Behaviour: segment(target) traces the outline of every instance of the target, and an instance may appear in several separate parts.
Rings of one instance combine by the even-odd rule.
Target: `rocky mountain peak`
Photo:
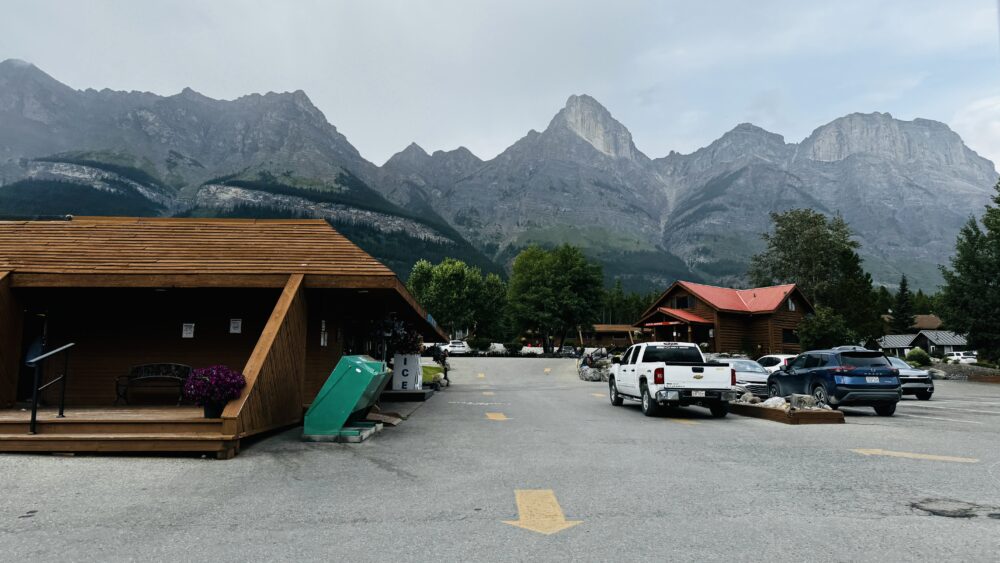
[[[968,164],[981,165],[987,162],[966,147],[960,137],[944,123],[925,119],[906,121],[894,118],[890,113],[853,113],[837,119],[816,129],[801,145],[798,156],[818,161],[831,162],[842,160],[851,156],[865,154],[889,159],[896,162],[908,162],[921,161],[945,165]]]
[[[564,108],[554,117],[546,131],[567,130],[586,141],[603,154],[616,158],[635,159],[639,153],[634,144],[630,133],[627,128],[615,119],[605,107],[592,97],[585,95],[570,95]]]
[[[420,167],[430,159],[430,155],[421,147],[415,142],[411,142],[406,148],[390,157],[383,166],[385,167],[400,170]]]

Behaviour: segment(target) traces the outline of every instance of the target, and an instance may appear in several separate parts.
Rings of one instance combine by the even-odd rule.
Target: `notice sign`
[[[241,334],[242,330],[242,319],[230,319],[229,324],[229,334]]]
[[[195,323],[182,323],[182,338],[189,339],[194,338]]]

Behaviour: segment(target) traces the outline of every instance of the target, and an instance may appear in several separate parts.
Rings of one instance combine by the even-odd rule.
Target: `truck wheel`
[[[655,400],[653,400],[649,393],[648,387],[643,384],[641,391],[641,405],[642,411],[645,416],[652,417],[657,416],[659,410],[658,405]]]
[[[931,399],[933,392],[918,392],[917,391],[916,396],[919,400],[926,401]]]
[[[896,409],[896,403],[892,403],[888,404],[880,405],[873,407],[877,415],[887,417],[893,415]]]
[[[729,411],[728,403],[723,402],[719,402],[717,403],[712,403],[709,407],[710,412],[713,417],[717,418],[721,418],[726,417]]]
[[[613,406],[619,406],[623,405],[623,399],[617,391],[616,383],[614,378],[609,379],[609,395],[610,401]]]

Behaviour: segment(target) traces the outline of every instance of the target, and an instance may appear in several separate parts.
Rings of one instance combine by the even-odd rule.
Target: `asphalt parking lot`
[[[645,418],[633,402],[617,408],[608,403],[605,384],[579,381],[572,360],[454,358],[452,387],[418,408],[406,422],[358,445],[301,443],[299,428],[255,442],[230,462],[181,457],[133,457],[0,455],[0,541],[7,560],[248,560],[403,561],[696,559],[702,561],[814,561],[995,560],[1000,546],[1000,385],[940,381],[933,401],[904,400],[893,418],[876,417],[870,409],[845,409],[847,425],[792,426],[735,416],[714,420],[700,407],[678,409],[659,418]]]

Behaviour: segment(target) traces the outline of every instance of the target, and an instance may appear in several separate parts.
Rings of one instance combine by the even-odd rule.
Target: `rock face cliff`
[[[902,122],[885,113],[847,115],[817,129],[797,145],[752,124],[741,124],[700,150],[651,160],[636,148],[627,129],[589,96],[571,96],[543,133],[531,132],[504,152],[453,183],[440,180],[428,195],[437,209],[466,236],[501,260],[529,242],[572,242],[589,247],[618,273],[644,271],[650,284],[673,273],[720,283],[740,283],[750,256],[763,247],[759,235],[770,227],[769,212],[804,207],[844,216],[858,235],[868,267],[879,281],[892,284],[905,272],[921,286],[931,288],[939,282],[938,265],[946,262],[961,224],[971,215],[981,213],[997,177],[993,164],[966,147],[959,136],[942,123],[923,119]],[[406,170],[409,177],[431,177],[415,166]],[[667,271],[655,272],[650,262],[670,265]]]
[[[938,281],[937,265],[946,262],[961,224],[987,202],[997,175],[992,163],[972,152],[946,124],[922,119],[902,122],[885,113],[847,115],[820,127],[798,144],[750,124],[741,124],[699,151],[650,159],[637,148],[627,128],[591,96],[573,95],[542,132],[531,131],[493,159],[483,161],[464,148],[429,153],[414,143],[378,167],[364,159],[302,92],[253,94],[229,101],[211,99],[188,88],[170,97],[143,92],[75,91],[22,60],[0,62],[0,215],[62,213],[235,215],[327,218],[403,274],[419,256],[436,260],[452,254],[491,269],[502,267],[525,245],[575,243],[604,264],[606,273],[637,289],[658,288],[678,277],[722,283],[741,283],[749,256],[761,247],[760,234],[769,228],[769,213],[802,206],[844,216],[858,235],[868,266],[878,280],[892,285],[903,271],[920,287],[932,288]]]

